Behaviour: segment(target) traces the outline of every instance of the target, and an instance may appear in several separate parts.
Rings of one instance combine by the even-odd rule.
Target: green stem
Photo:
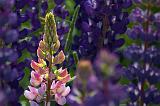
[[[73,56],[76,66],[78,64],[79,60],[78,55],[76,51],[75,51],[71,54],[73,54]]]
[[[64,49],[65,53],[69,52],[70,51],[71,43],[72,45],[73,35],[73,31],[75,26],[76,20],[78,16],[78,11],[79,13],[80,6],[78,5],[75,10],[73,16],[70,26],[70,28],[69,32],[67,36],[65,47]]]
[[[49,69],[48,76],[47,89],[47,93],[46,102],[46,106],[48,106],[48,104],[50,101],[50,93],[51,83],[50,74],[52,70],[52,51],[50,46],[50,48],[49,53],[51,57],[50,59],[49,57]]]

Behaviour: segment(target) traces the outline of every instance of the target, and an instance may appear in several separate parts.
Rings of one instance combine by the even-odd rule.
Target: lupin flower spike
[[[55,21],[54,16],[52,13],[48,13],[45,18],[45,25],[44,29],[45,29],[43,38],[44,39],[39,42],[39,46],[37,50],[38,62],[35,62],[33,59],[31,62],[31,66],[33,69],[33,71],[31,73],[31,77],[30,82],[31,86],[27,86],[29,87],[29,91],[27,90],[25,90],[24,94],[27,99],[29,99],[31,105],[34,104],[34,105],[44,101],[45,102],[45,106],[49,106],[52,99],[53,99],[60,105],[64,105],[66,102],[65,96],[67,96],[68,95],[70,91],[70,87],[65,85],[67,84],[66,83],[70,81],[71,77],[67,70],[68,69],[63,69],[61,68],[57,70],[53,70],[53,68],[56,64],[60,64],[65,60],[65,56],[62,50],[55,56],[55,54],[58,50],[60,46],[60,44],[56,30],[56,25]],[[46,61],[50,62],[49,63],[49,65],[47,67]]]

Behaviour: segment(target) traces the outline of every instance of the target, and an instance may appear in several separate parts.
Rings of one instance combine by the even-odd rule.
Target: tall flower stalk
[[[0,44],[0,71],[0,105],[3,106],[19,106],[21,105],[19,101],[20,96],[23,92],[23,90],[21,86],[20,88],[19,82],[23,77],[24,74],[22,70],[20,69],[22,68],[20,64],[18,62],[18,54],[17,50],[11,47],[11,46],[13,43],[18,41],[19,33],[18,35],[17,28],[14,27],[17,21],[17,16],[13,11],[12,9],[15,3],[14,0],[1,0],[0,3]]]
[[[138,43],[135,42],[125,50],[124,54],[130,61],[131,59],[132,64],[128,66],[129,67],[125,69],[125,74],[127,78],[131,81],[128,87],[128,93],[130,97],[130,99],[129,106],[146,106],[154,104],[158,104],[160,103],[158,98],[160,97],[160,93],[156,86],[156,85],[160,80],[160,74],[159,69],[157,65],[160,61],[155,58],[158,58],[160,54],[159,50],[156,46],[155,43],[157,43],[159,38],[159,21],[158,14],[160,13],[155,13],[152,11],[152,7],[154,3],[152,0],[144,1],[139,0],[141,1],[137,2],[136,6],[137,7],[133,9],[130,15],[130,19],[134,24],[132,28],[127,31],[129,37],[135,40],[140,42]],[[143,7],[145,7],[145,10],[143,10]]]
[[[64,51],[56,52],[58,51],[60,46],[60,42],[59,42],[56,29],[56,25],[55,21],[54,16],[52,13],[48,13],[45,18],[44,34],[43,38],[44,39],[40,41],[38,49],[37,48],[38,63],[32,60],[31,65],[31,67],[35,70],[31,72],[31,77],[30,82],[31,86],[29,86],[29,90],[31,91],[26,90],[24,93],[25,97],[29,99],[31,104],[39,103],[43,101],[45,102],[45,106],[49,106],[51,101],[54,99],[59,105],[64,105],[66,102],[65,96],[67,96],[68,95],[70,91],[70,87],[68,85],[66,88],[66,83],[71,79],[70,75],[67,71],[67,69],[63,69],[61,68],[57,70],[55,65],[60,64],[65,60],[65,56],[63,52]]]
[[[81,31],[80,36],[76,36],[74,37],[74,41],[72,47],[73,50],[77,51],[77,52],[79,55],[79,57],[84,58],[92,59],[93,60],[100,49],[104,48],[109,50],[111,51],[115,51],[116,49],[121,47],[124,43],[124,39],[120,38],[118,38],[119,35],[125,33],[125,32],[127,29],[126,25],[127,26],[129,22],[128,19],[128,13],[121,10],[124,10],[128,8],[132,5],[132,1],[130,0],[75,0],[77,5],[81,4],[80,5],[80,9],[77,21],[76,22],[76,27]]]

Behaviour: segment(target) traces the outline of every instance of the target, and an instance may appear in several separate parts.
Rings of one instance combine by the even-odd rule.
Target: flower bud
[[[92,66],[90,61],[86,60],[81,60],[78,65],[77,73],[78,75],[77,74],[78,78],[80,78],[82,80],[87,80],[92,74]]]
[[[58,50],[60,46],[60,41],[58,39],[57,41],[52,47],[52,48],[54,51],[58,51]]]
[[[39,47],[42,51],[46,51],[47,49],[47,48],[44,41],[41,40],[39,43]]]
[[[60,51],[58,55],[57,56],[53,58],[53,64],[60,64],[65,60],[65,56],[63,52],[64,51]]]
[[[37,50],[37,56],[42,59],[46,59],[44,58],[46,57],[44,52],[39,48]]]
[[[45,37],[45,42],[48,43],[49,46],[51,46],[51,45],[56,43],[58,39],[56,25],[55,19],[53,14],[51,12],[47,14],[45,18],[45,32],[44,39]]]

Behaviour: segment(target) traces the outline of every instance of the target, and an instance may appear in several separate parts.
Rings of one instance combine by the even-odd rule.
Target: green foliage
[[[75,63],[75,65],[77,65],[79,61],[78,55],[76,51],[74,51],[72,52]]]
[[[19,59],[18,61],[21,62],[25,60],[26,58],[30,58],[31,57],[29,52],[25,49],[25,50],[22,51],[22,55]]]
[[[23,89],[27,89],[27,88],[29,84],[30,70],[27,68],[25,68],[24,71],[25,75],[21,81],[18,83],[22,86],[20,87],[23,87]],[[25,95],[21,95],[20,99],[22,106],[29,106],[29,102],[28,101],[24,96]]]
[[[22,89],[26,89],[28,87],[29,83],[30,71],[28,68],[25,68],[24,71],[25,75],[21,81],[20,80],[20,85],[24,88]]]
[[[78,5],[75,10],[73,16],[70,26],[70,28],[69,32],[67,36],[66,42],[64,50],[65,52],[69,52],[70,50],[73,38],[73,33],[76,21],[77,17],[78,17],[78,13],[80,8],[80,6]]]
[[[71,13],[69,14],[73,14],[74,12],[75,3],[74,0],[65,0],[66,5],[65,5],[67,10]]]

